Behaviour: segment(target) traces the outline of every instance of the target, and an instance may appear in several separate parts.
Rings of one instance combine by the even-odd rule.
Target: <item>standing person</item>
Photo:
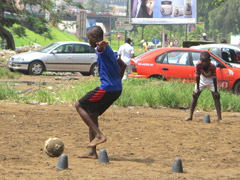
[[[199,40],[204,41],[208,41],[207,36],[206,32],[205,34],[204,32],[202,35],[202,38]]]
[[[217,88],[217,82],[216,71],[216,67],[209,61],[211,61],[209,52],[202,52],[200,57],[200,61],[197,63],[196,68],[196,82],[195,89],[193,93],[193,97],[190,108],[190,116],[186,119],[187,121],[192,120],[194,110],[196,106],[197,102],[198,99],[201,93],[204,88],[209,87],[212,93],[213,98],[215,102],[215,106],[217,111],[218,119],[218,121],[222,119],[221,116],[221,112],[220,95]]]
[[[131,45],[132,40],[130,38],[126,38],[125,42],[126,43],[121,46],[120,47],[118,51],[118,55],[120,59],[122,59],[127,66],[123,77],[123,80],[126,80],[128,76],[128,75],[130,72],[130,59],[134,57],[134,49]]]
[[[103,31],[100,26],[93,26],[87,33],[90,45],[94,48],[96,48],[96,53],[98,56],[97,62],[99,67],[99,73],[101,84],[95,89],[89,92],[75,103],[76,110],[82,119],[86,124],[89,128],[89,132],[90,144],[87,146],[91,149],[85,154],[80,155],[76,157],[83,158],[91,158],[95,159],[99,157],[98,156],[96,150],[96,146],[108,140],[98,127],[98,117],[102,114],[111,106],[114,101],[118,99],[121,94],[122,90],[122,86],[121,79],[126,66],[119,58],[118,61],[111,47],[108,44],[108,42],[103,40]]]

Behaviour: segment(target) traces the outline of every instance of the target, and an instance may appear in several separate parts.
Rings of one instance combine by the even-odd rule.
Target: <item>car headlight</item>
[[[15,57],[17,58],[12,57],[11,60],[12,61],[24,61],[24,58],[22,57]]]

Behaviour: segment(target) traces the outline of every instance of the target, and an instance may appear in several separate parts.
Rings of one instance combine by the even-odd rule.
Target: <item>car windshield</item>
[[[53,49],[59,45],[61,43],[55,43],[57,42],[50,44],[44,47],[37,51],[39,52],[43,52],[44,53],[48,52],[48,51]]]

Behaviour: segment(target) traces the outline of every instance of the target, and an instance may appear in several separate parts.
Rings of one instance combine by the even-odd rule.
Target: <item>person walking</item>
[[[134,49],[131,45],[132,41],[130,38],[126,38],[125,42],[126,43],[121,46],[120,47],[118,51],[118,54],[119,58],[123,60],[123,61],[127,66],[125,70],[124,77],[123,75],[123,80],[126,80],[128,78],[128,74],[130,73],[131,68],[130,61],[132,57],[133,59],[134,55]]]
[[[202,38],[199,40],[204,41],[208,41],[207,36],[206,32],[205,34],[204,32],[202,35]]]

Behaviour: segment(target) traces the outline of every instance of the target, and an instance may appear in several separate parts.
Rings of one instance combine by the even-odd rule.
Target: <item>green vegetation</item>
[[[15,46],[17,47],[21,47],[27,45],[32,45],[35,43],[36,43],[42,46],[45,46],[53,42],[62,41],[81,41],[75,35],[67,33],[55,27],[51,26],[49,26],[49,33],[47,33],[43,35],[37,34],[30,30],[21,26],[15,24],[13,27],[8,29],[12,34],[15,42]],[[118,51],[118,46],[120,46],[125,43],[124,40],[122,40],[118,42],[118,40],[116,40],[116,34],[114,34],[112,35],[112,39],[110,42],[106,36],[105,40],[109,41],[109,43],[111,46],[113,50]],[[143,53],[144,51],[140,44],[138,43],[136,43],[135,47],[134,45],[135,54],[136,56]],[[15,32],[15,29],[20,28],[24,28],[25,32],[25,35],[21,37]]]
[[[189,83],[175,82],[170,82],[162,81],[154,79],[138,79],[130,78],[123,82],[123,91],[121,97],[113,104],[126,107],[129,106],[140,106],[156,108],[160,107],[179,108],[188,108],[192,99],[192,95],[194,84]],[[13,100],[18,102],[33,103],[45,103],[49,104],[68,103],[73,103],[89,91],[93,89],[99,85],[99,80],[100,79],[96,78],[91,80],[86,80],[79,83],[72,83],[66,86],[59,84],[51,87],[41,85],[38,90],[23,92],[19,92],[5,85],[0,86],[0,100]],[[240,111],[240,96],[235,95],[228,91],[220,91],[221,95],[222,111]],[[214,110],[215,108],[213,99],[210,91],[206,90],[202,92],[202,93],[198,101],[197,109]]]
[[[26,28],[23,29],[25,29],[25,33],[26,35],[22,37],[20,37],[14,32],[14,28],[16,28],[20,26],[18,25],[14,25],[13,28],[8,29],[13,35],[13,37],[15,41],[15,45],[16,47],[20,47],[26,45],[32,45],[35,43],[36,43],[42,46],[45,46],[53,42],[60,41],[79,41],[77,37],[72,34],[67,33],[55,27],[51,26],[49,26],[49,35],[47,34],[42,35],[35,33],[32,31]]]
[[[1,80],[3,78],[13,79],[21,75],[21,74],[17,72],[13,73],[15,72],[10,72],[8,68],[0,68],[0,76]]]
[[[12,88],[9,87],[5,85],[0,85],[0,100],[5,100],[5,99],[14,101],[18,99],[19,99],[19,95],[17,91]]]

